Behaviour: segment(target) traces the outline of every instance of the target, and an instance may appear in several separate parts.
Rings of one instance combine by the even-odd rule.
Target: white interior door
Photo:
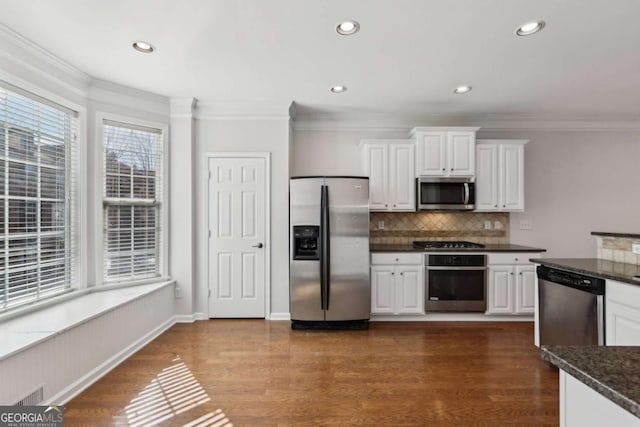
[[[265,317],[265,288],[266,266],[265,262],[266,244],[266,175],[265,158],[249,157],[244,158],[228,157],[211,157],[209,161],[209,191],[208,212],[210,236],[209,241],[209,318],[228,318]]]

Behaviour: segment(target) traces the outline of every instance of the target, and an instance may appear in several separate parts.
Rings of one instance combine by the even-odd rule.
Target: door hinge
[[[208,289],[208,294],[209,298],[211,295],[211,291],[212,290]]]
[[[211,234],[212,234],[210,229],[208,232],[208,237],[211,238]]]
[[[208,174],[208,179],[210,180],[212,176],[211,171],[209,171]]]

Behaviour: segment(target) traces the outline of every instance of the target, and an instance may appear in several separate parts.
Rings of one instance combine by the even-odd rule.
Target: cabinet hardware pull
[[[443,173],[446,169],[447,168],[442,168]]]
[[[393,273],[392,271],[391,275],[395,275],[394,271]]]
[[[403,272],[401,272],[400,275],[403,275]]]

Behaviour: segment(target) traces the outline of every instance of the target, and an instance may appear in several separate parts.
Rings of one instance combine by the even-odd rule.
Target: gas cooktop
[[[464,241],[413,241],[413,247],[420,249],[438,249],[442,248],[447,249],[457,249],[480,248],[484,248],[484,245],[476,243]]]

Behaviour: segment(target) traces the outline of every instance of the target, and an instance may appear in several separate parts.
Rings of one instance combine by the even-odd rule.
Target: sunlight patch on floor
[[[126,425],[133,427],[144,427],[156,425],[177,415],[210,401],[208,394],[194,376],[184,362],[178,356],[172,360],[173,364],[163,370],[134,398],[126,405],[124,417],[115,417],[121,422],[126,417]],[[184,425],[190,427],[231,427],[232,425],[222,410],[218,409]]]

